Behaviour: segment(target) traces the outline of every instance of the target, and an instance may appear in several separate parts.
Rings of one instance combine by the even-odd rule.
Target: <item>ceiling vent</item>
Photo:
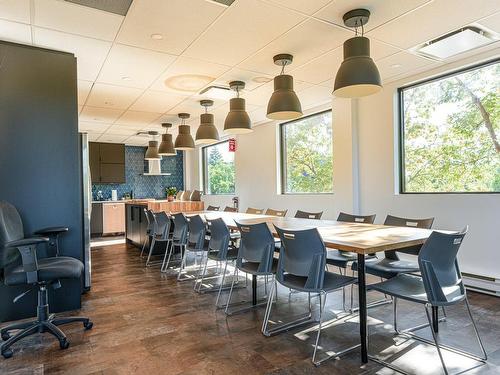
[[[133,0],[64,0],[68,2],[88,7],[115,14],[119,15],[124,16],[126,15]]]
[[[435,59],[444,60],[453,56],[487,45],[496,41],[494,33],[487,31],[475,26],[467,26],[430,41],[422,45],[416,47],[414,50],[421,55]]]
[[[220,5],[227,7],[228,7],[236,0],[205,0],[208,2],[214,3]]]
[[[212,86],[207,87],[201,91],[200,90],[199,95],[213,99],[217,99],[228,100],[233,96],[233,92],[231,91],[229,87],[217,86],[212,85]]]

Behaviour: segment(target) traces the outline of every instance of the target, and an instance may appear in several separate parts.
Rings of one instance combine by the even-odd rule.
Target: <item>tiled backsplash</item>
[[[183,176],[183,152],[178,151],[177,156],[163,157],[161,163],[162,171],[172,174],[169,176],[144,176],[145,169],[148,165],[144,158],[146,147],[130,146],[125,146],[125,167],[126,183],[122,184],[92,184],[92,191],[93,199],[96,198],[97,191],[102,191],[103,197],[107,199],[111,198],[111,191],[116,188],[119,200],[125,193],[133,192],[135,198],[166,198],[165,187],[176,186],[178,190],[183,190],[184,183]]]

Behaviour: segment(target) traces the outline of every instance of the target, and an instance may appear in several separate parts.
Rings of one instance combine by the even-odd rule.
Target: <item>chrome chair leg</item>
[[[166,247],[165,253],[164,256],[160,270],[162,272],[166,272],[167,267],[165,267],[167,258],[169,258],[170,254],[170,248],[174,245],[170,242],[172,241],[168,241]]]
[[[206,255],[203,271],[201,275],[201,278],[198,284],[198,289],[196,289],[196,282],[195,285],[195,292],[196,290],[199,294],[201,292],[201,288],[203,284],[203,281],[207,271],[207,267],[209,259],[208,256],[208,252]]]
[[[150,261],[153,250],[155,246],[156,240],[153,235],[153,237],[150,246],[149,252],[148,255],[146,262],[146,267],[150,266]]]
[[[227,261],[226,259],[224,270],[222,276],[222,280],[219,289],[215,305],[216,305],[216,309],[223,307],[218,304],[224,283],[227,270],[228,259]]]
[[[272,285],[269,293],[268,300],[265,313],[264,316],[263,323],[261,331],[266,336],[270,336],[270,334],[268,328],[269,319],[272,307],[272,303],[273,295],[276,291],[276,283],[272,283],[274,284]]]
[[[443,358],[439,344],[437,338],[436,333],[432,327],[432,319],[430,314],[428,310],[428,306],[424,305],[425,310],[428,321],[431,328],[432,335],[438,354],[445,374],[447,375],[449,374],[445,363]]]
[[[177,281],[181,281],[181,275],[184,268],[186,268],[186,260],[188,251],[185,249],[184,248],[184,253],[182,257],[181,263],[179,269],[177,277]],[[186,280],[188,280],[187,278]]]
[[[317,332],[315,344],[312,359],[312,361],[315,366],[319,366],[320,362],[316,362],[316,355],[322,326],[322,322],[324,306],[326,305],[326,301],[327,295],[326,293],[320,293],[319,298],[319,319],[318,332]],[[323,294],[324,296],[324,301],[323,298]]]
[[[225,310],[225,314],[228,315],[228,310],[230,303],[234,286],[235,280],[237,277],[237,267],[235,267],[235,270],[233,274],[233,278],[226,305]]]
[[[482,357],[479,357],[483,360],[486,361],[488,357],[483,344],[482,340],[480,336],[474,319],[471,312],[470,307],[467,296],[465,299],[465,303],[467,308],[468,314],[472,323],[473,328],[475,332],[476,338],[479,344],[482,353]]]

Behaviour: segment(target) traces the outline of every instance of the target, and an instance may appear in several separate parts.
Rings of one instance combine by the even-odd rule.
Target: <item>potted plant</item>
[[[177,188],[173,186],[169,187],[167,187],[166,190],[167,200],[170,202],[174,201],[175,196],[177,193]]]

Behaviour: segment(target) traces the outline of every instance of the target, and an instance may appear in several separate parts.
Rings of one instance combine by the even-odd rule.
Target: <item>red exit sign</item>
[[[236,150],[236,139],[232,138],[230,139],[229,140],[229,152],[235,152]]]

